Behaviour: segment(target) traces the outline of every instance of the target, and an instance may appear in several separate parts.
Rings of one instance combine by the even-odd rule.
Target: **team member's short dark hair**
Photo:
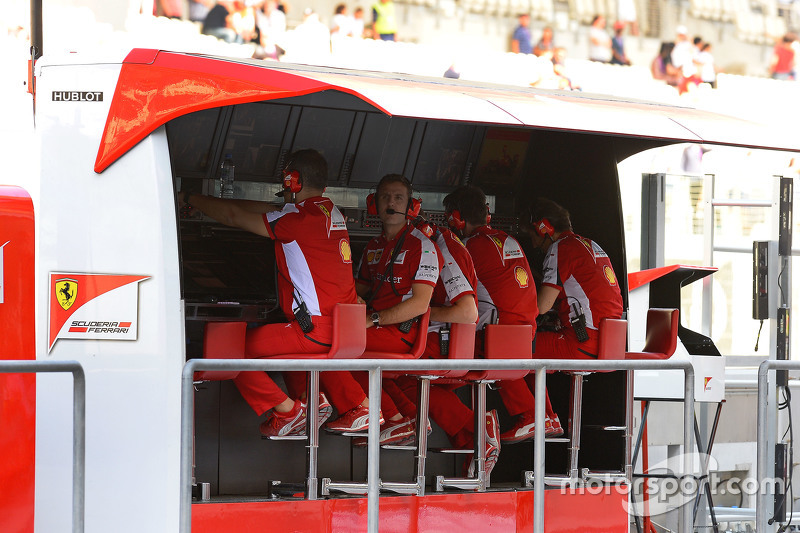
[[[413,194],[413,189],[410,181],[404,176],[400,174],[387,174],[380,180],[376,188],[376,192],[379,192],[382,187],[391,183],[399,183],[403,185],[407,189],[408,197],[411,198]]]
[[[481,189],[473,185],[465,185],[459,187],[449,194],[443,200],[443,204],[447,213],[458,210],[462,219],[467,222],[475,226],[482,226],[486,224],[487,208],[485,195]]]
[[[572,231],[572,226],[569,212],[564,208],[550,199],[540,197],[533,200],[531,207],[531,224],[546,218],[557,232]]]
[[[328,172],[328,168],[326,160],[317,150],[311,149],[303,149],[290,154],[287,160],[286,170],[298,172],[302,185],[314,189],[323,190],[327,187]]]

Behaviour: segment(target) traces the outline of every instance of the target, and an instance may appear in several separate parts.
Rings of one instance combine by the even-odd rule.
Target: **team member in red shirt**
[[[597,358],[599,324],[603,318],[619,319],[622,315],[623,303],[617,278],[608,256],[596,242],[573,233],[568,211],[553,201],[540,197],[533,203],[528,231],[534,246],[545,252],[542,287],[538,297],[539,309],[545,312],[553,308],[558,312],[561,328],[557,331],[540,331],[537,337],[535,356],[545,358]]]
[[[454,323],[475,323],[478,316],[475,288],[478,282],[471,256],[460,239],[449,228],[433,226],[420,218],[416,225],[424,233],[437,245],[443,260],[443,265],[431,301],[430,324],[424,357],[442,359],[441,345],[442,329]],[[454,387],[438,384],[433,380],[430,389],[429,409],[431,417],[446,433],[452,445],[458,448],[472,447],[474,443],[474,420],[473,411],[463,403],[453,391]],[[499,454],[497,411],[487,412],[486,425],[487,436],[486,467],[487,474],[491,473]],[[402,412],[405,416],[412,417],[416,414],[413,403],[417,398],[417,380],[409,377],[401,377],[394,381],[410,402],[411,411]],[[396,395],[386,383],[385,388],[393,399]],[[396,402],[399,407],[410,405]]]
[[[538,314],[537,293],[528,262],[520,245],[513,237],[488,225],[488,210],[484,193],[476,186],[461,186],[443,199],[449,225],[465,237],[465,244],[473,260],[478,280],[477,291],[479,317],[478,332],[487,324],[531,324],[533,328],[532,344],[536,334],[536,318]],[[509,443],[518,442],[533,437],[534,425],[527,419],[534,416],[534,398],[524,379],[500,382],[499,393],[509,414],[517,417],[517,422],[512,429],[501,434],[500,441]],[[545,430],[549,435],[557,434],[560,424],[546,396],[547,417]]]
[[[240,228],[274,240],[278,274],[278,299],[288,323],[269,324],[247,330],[244,356],[251,358],[269,357],[289,353],[323,353],[328,351],[332,336],[332,313],[336,303],[356,303],[357,297],[352,279],[352,262],[348,235],[344,218],[331,200],[322,196],[327,184],[327,164],[322,156],[314,150],[302,150],[290,155],[283,173],[285,189],[291,200],[282,206],[247,200],[222,199],[185,192],[179,192],[178,200],[197,208],[223,224]],[[265,372],[241,372],[234,381],[241,394],[258,415],[273,410],[259,429],[266,436],[302,434],[305,428],[306,404],[299,399],[293,400],[279,388]],[[305,389],[304,373],[285,373],[287,385],[294,398],[300,398]],[[328,384],[339,390],[342,374],[347,378],[349,373],[322,373],[321,378],[324,387]],[[318,423],[322,423],[333,409],[323,398]],[[303,329],[297,319],[305,316],[310,320],[312,327]],[[365,401],[363,391],[350,399],[354,403]]]
[[[383,228],[381,235],[372,239],[365,247],[356,278],[356,292],[366,301],[368,309],[365,321],[367,328],[367,351],[409,352],[419,332],[419,324],[416,318],[427,311],[433,291],[439,277],[442,260],[436,245],[409,222],[419,211],[418,201],[412,198],[411,184],[404,176],[389,173],[380,180],[373,198],[376,211],[382,222]],[[414,433],[416,421],[402,415],[392,399],[385,392],[382,396],[382,413],[388,418],[381,431],[381,441],[385,443],[403,439]],[[327,423],[326,429],[330,431],[353,431],[348,419]],[[367,383],[362,372],[355,376],[367,388]],[[411,320],[410,328],[404,331],[400,324]]]
[[[545,252],[542,286],[538,295],[538,307],[543,313],[552,309],[558,312],[560,328],[556,331],[539,331],[536,338],[534,357],[552,359],[597,358],[598,338],[598,327],[603,318],[620,318],[623,307],[619,286],[611,263],[607,255],[597,243],[573,233],[568,211],[551,200],[540,198],[535,201],[530,209],[530,223],[527,230],[535,247]],[[517,424],[518,431],[508,437],[524,441],[527,426],[533,427],[534,418],[532,413],[524,413],[519,418]],[[533,390],[534,384],[530,376],[525,382]],[[556,434],[556,428],[546,427],[549,435]],[[552,416],[548,398],[548,418]]]

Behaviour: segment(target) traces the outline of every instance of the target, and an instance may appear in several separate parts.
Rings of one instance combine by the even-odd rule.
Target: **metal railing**
[[[82,366],[76,361],[46,361],[32,360],[28,361],[4,360],[0,362],[0,373],[71,373],[73,377],[73,468],[72,491],[72,533],[83,533],[85,522],[85,426],[86,386],[85,374]]]
[[[560,371],[580,370],[589,371],[678,369],[684,371],[684,450],[693,450],[694,393],[694,370],[691,362],[664,360],[550,360],[544,359],[518,360],[373,360],[369,359],[313,360],[270,360],[192,359],[186,363],[182,373],[180,495],[180,533],[191,532],[192,478],[192,451],[194,388],[194,373],[201,370],[216,371],[327,371],[345,370],[369,372],[370,410],[369,415],[367,480],[369,485],[368,496],[368,532],[378,532],[379,474],[379,440],[380,428],[378,423],[382,371],[473,370],[505,370],[524,369],[535,371],[536,387],[543,391],[547,370]],[[534,533],[544,533],[544,432],[534,432]],[[684,506],[681,510],[681,531],[688,533],[692,531],[692,511]],[[535,401],[535,427],[545,427],[545,402]],[[692,465],[683,464],[681,470],[688,471]]]
[[[774,360],[768,360],[760,364],[758,372],[757,437],[757,473],[758,486],[756,496],[756,532],[768,532],[771,525],[767,514],[768,496],[774,496],[774,493],[767,493],[767,489],[776,487],[771,483],[764,483],[770,475],[769,454],[768,442],[770,442],[767,423],[768,411],[768,394],[770,390],[768,382],[768,371],[773,370],[800,370],[800,361]],[[791,504],[786,506],[787,510],[791,510]]]

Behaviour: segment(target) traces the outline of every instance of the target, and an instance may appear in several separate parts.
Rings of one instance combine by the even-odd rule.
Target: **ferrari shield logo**
[[[56,280],[55,285],[56,298],[63,310],[68,310],[76,300],[78,292],[78,282],[75,280],[67,278],[62,278],[64,279]]]

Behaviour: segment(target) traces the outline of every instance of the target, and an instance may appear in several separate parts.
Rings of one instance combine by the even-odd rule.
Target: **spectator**
[[[397,41],[397,30],[395,12],[395,6],[392,0],[378,0],[380,1],[372,5],[373,19],[373,34],[379,39],[385,41]]]
[[[795,40],[794,34],[787,33],[775,47],[770,62],[769,69],[770,75],[773,79],[780,80],[795,80],[795,53],[792,45]]]
[[[262,8],[256,11],[256,22],[259,34],[259,41],[265,58],[278,59],[285,51],[277,44],[282,42],[286,29],[286,17],[284,12],[279,7],[277,0],[268,0],[264,3]]]
[[[553,38],[553,32],[552,27],[546,26],[542,31],[542,36],[533,49],[533,53],[537,56],[542,56],[546,54],[552,56],[555,46]]]
[[[317,13],[311,8],[304,9],[304,21],[295,28],[293,41],[296,46],[302,46],[308,52],[315,54],[324,54],[330,52],[330,33],[328,28],[320,21]]]
[[[689,41],[687,28],[681,24],[676,30],[676,38],[674,47],[671,53],[671,61],[674,66],[681,71],[682,78],[689,78],[694,75],[695,69],[693,61],[694,55],[694,48],[693,43]]]
[[[669,86],[678,86],[680,74],[678,69],[672,65],[671,58],[671,53],[674,47],[674,43],[670,42],[662,42],[659,54],[655,57],[651,63],[651,74],[654,79],[665,81]]]
[[[581,87],[573,82],[567,74],[566,65],[566,49],[563,47],[556,47],[553,52],[552,59],[554,73],[561,81],[559,88],[563,89],[576,90],[580,91]]]
[[[533,52],[531,31],[529,27],[530,17],[528,14],[523,13],[518,16],[518,25],[513,32],[511,46],[511,52],[516,53],[530,54]]]
[[[353,15],[353,19],[351,21],[352,26],[351,31],[353,36],[356,37],[361,38],[365,37],[365,30],[364,9],[358,6],[354,11]]]
[[[211,9],[214,5],[214,0],[189,0],[189,20],[202,23],[205,19]]]
[[[232,16],[235,11],[235,3],[230,0],[217,0],[216,5],[211,9],[206,17],[201,32],[204,34],[211,35],[226,42],[233,43],[244,43],[242,37],[238,35],[233,26]]]
[[[444,72],[443,77],[453,79],[460,79],[460,72],[455,62],[448,67],[448,69]]]
[[[589,59],[592,61],[607,63],[612,59],[612,43],[610,37],[605,29],[606,21],[602,15],[596,15],[593,19],[589,33],[590,46],[589,49]]]
[[[352,27],[351,18],[347,14],[347,8],[345,4],[338,4],[335,9],[335,13],[333,17],[330,32],[332,37],[352,36]]]
[[[617,20],[623,23],[623,30],[626,25],[630,25],[631,29],[631,35],[638,36],[639,32],[638,21],[636,11],[635,0],[618,0],[617,5]]]
[[[178,19],[182,18],[183,12],[183,4],[182,0],[157,0],[154,6],[156,10],[156,15],[171,18]]]
[[[624,45],[624,39],[622,35],[625,27],[625,22],[617,21],[614,25],[614,29],[615,35],[612,39],[612,56],[611,63],[618,65],[630,65],[631,63],[625,52]]]
[[[712,88],[716,88],[716,79],[717,69],[714,63],[714,58],[711,52],[711,43],[703,43],[700,51],[695,58],[695,62],[698,67],[700,79],[701,82],[710,84]]]

